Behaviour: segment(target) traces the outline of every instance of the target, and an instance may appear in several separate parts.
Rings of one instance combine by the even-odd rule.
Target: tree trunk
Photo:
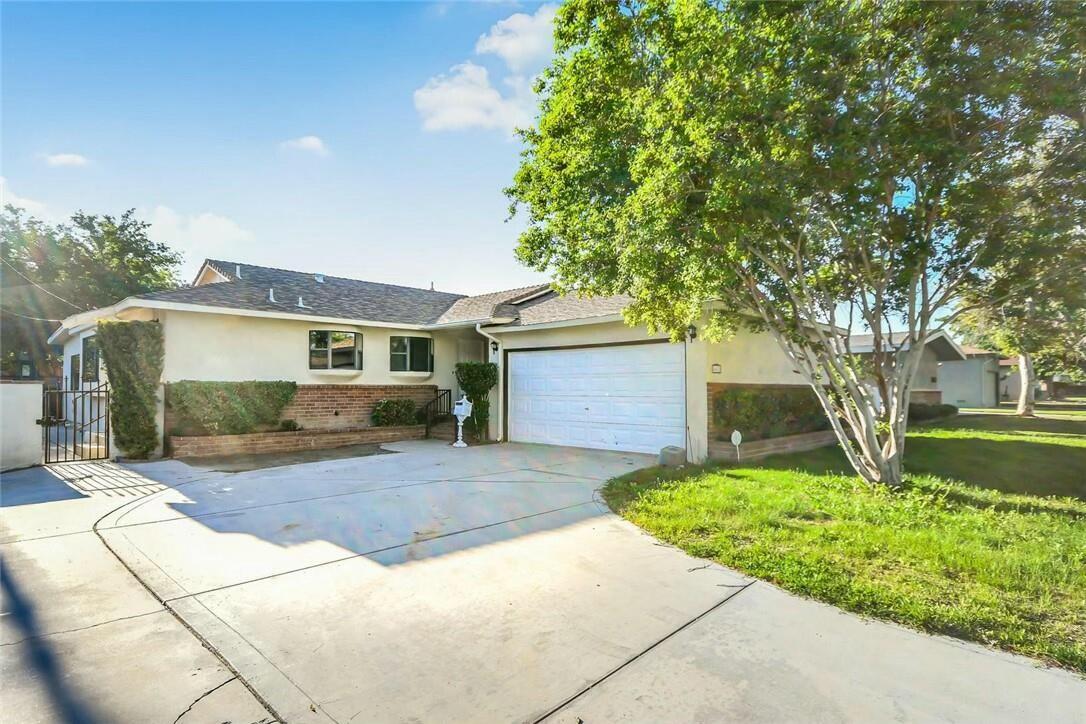
[[[1035,382],[1032,358],[1030,352],[1020,352],[1019,357],[1020,388],[1016,414],[1020,416],[1033,416],[1035,405]]]

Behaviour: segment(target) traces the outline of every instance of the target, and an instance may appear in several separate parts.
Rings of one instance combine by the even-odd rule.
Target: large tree
[[[713,305],[702,335],[714,341],[743,322],[770,332],[816,392],[854,468],[868,480],[900,486],[909,395],[926,339],[966,283],[1008,254],[1003,241],[1014,233],[1028,156],[1065,112],[1039,100],[1038,89],[1074,99],[1082,77],[1067,72],[1067,56],[1081,49],[1081,7],[1058,4],[853,2],[793,4],[643,0],[570,0],[559,9],[555,28],[556,60],[540,79],[541,111],[537,126],[523,132],[523,160],[508,194],[529,219],[517,252],[528,265],[553,271],[562,289],[583,294],[629,293],[634,299],[626,319],[678,335]],[[865,359],[851,353],[850,333],[872,332],[875,352]]]
[[[3,318],[1,346],[5,371],[11,368],[18,356],[27,353],[39,370],[48,369],[54,360],[46,340],[60,319],[82,311],[111,304],[130,295],[174,287],[178,285],[177,270],[182,258],[166,245],[152,240],[148,234],[150,225],[136,218],[132,209],[119,216],[74,214],[68,224],[53,226],[26,215],[19,209],[8,205],[0,216],[0,284],[4,296],[0,308]]]

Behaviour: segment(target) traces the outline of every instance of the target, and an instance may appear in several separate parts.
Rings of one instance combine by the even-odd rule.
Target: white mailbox
[[[467,446],[463,439],[463,421],[467,418],[471,416],[473,408],[471,401],[466,398],[466,395],[462,395],[462,397],[454,403],[453,410],[453,414],[457,419],[457,440],[453,443],[453,447],[463,448]]]

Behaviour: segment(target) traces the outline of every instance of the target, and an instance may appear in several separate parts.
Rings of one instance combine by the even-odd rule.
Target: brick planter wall
[[[835,432],[828,430],[741,443],[742,461],[759,459],[774,454],[803,451],[836,444]],[[709,457],[713,459],[736,461],[736,448],[729,442],[711,439],[709,443]]]
[[[314,385],[298,385],[297,392],[289,405],[282,412],[281,419],[292,419],[307,430],[324,430],[351,429],[370,425],[374,404],[381,399],[410,398],[420,407],[434,398],[437,391],[436,385],[360,385],[318,384]]]
[[[290,452],[313,449],[325,449],[357,444],[393,442],[407,440],[422,440],[425,436],[425,425],[393,427],[370,427],[342,430],[304,430],[289,432],[271,432],[216,436],[171,436],[168,441],[174,458],[231,454],[247,454],[281,452]]]

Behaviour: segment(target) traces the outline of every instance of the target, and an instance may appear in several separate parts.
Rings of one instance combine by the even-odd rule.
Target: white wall
[[[370,385],[431,384],[450,389],[455,387],[453,367],[458,358],[458,332],[426,332],[351,325],[214,314],[168,311],[160,314],[164,325],[165,351],[164,382],[171,382],[188,379],[213,381],[274,380],[292,380],[302,384],[366,384]],[[310,330],[324,330],[361,332],[363,336],[363,370],[310,370],[308,359],[308,334]],[[394,335],[432,337],[434,341],[434,373],[393,372],[389,370],[389,337]]]
[[[740,329],[732,338],[724,342],[707,345],[706,368],[708,382],[719,383],[805,385],[805,380],[794,368],[792,362],[771,334]],[[718,365],[720,372],[714,371],[714,365]]]
[[[26,382],[2,381],[0,385],[0,470],[8,470],[42,464],[43,458],[43,428],[34,422],[41,417],[43,386],[41,382]]]
[[[991,407],[996,405],[996,387],[995,376],[998,372],[998,360],[986,357],[974,357],[963,361],[951,361],[940,363],[938,371],[938,386],[942,393],[942,402],[962,407]]]

